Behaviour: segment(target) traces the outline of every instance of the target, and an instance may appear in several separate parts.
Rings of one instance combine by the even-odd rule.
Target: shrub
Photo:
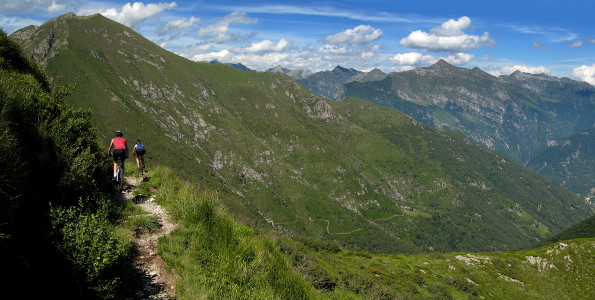
[[[131,250],[131,240],[124,234],[119,232],[108,220],[105,213],[101,212],[95,213],[83,213],[80,209],[69,207],[71,208],[52,208],[50,212],[54,242],[60,252],[74,267],[73,272],[83,275],[85,282],[93,293],[103,298],[109,298],[113,297],[120,279],[115,271],[122,267]]]
[[[306,236],[298,236],[294,239],[303,243],[307,246],[314,250],[319,251],[325,250],[331,252],[336,253],[340,251],[341,247],[336,241],[322,240]]]

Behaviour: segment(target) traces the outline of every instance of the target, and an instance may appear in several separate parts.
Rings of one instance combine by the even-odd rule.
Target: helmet
[[[116,136],[118,137],[122,137],[123,136],[123,132],[121,131],[116,131]]]

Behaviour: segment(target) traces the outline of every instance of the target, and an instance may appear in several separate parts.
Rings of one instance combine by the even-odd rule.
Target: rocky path
[[[136,197],[131,193],[140,182],[141,178],[128,177],[126,181],[128,187],[122,195],[124,201],[131,201],[139,206],[149,214],[156,217],[161,227],[153,232],[144,232],[140,233],[136,236],[134,241],[137,251],[137,255],[134,262],[136,266],[142,274],[142,280],[144,288],[137,293],[138,299],[175,299],[175,287],[176,277],[165,270],[165,263],[158,254],[157,249],[157,242],[158,238],[171,232],[176,226],[164,209],[151,198]]]

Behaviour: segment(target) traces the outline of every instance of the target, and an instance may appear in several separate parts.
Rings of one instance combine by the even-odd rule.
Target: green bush
[[[306,236],[298,236],[294,238],[294,239],[303,243],[307,246],[314,250],[318,251],[322,251],[323,250],[335,253],[339,252],[341,250],[341,246],[336,241],[322,240]]]
[[[101,298],[113,298],[120,278],[114,275],[118,269],[123,267],[130,253],[132,242],[125,233],[119,231],[109,222],[105,212],[92,213],[82,213],[80,209],[72,208],[51,208],[50,213],[56,247],[60,252],[74,267],[74,272],[83,275],[85,282],[93,293]]]
[[[65,96],[72,92],[73,86],[67,85],[50,86],[42,69],[23,54],[17,44],[8,37],[4,31],[0,30],[0,129],[0,254],[0,263],[7,274],[14,274],[6,284],[9,288],[5,292],[9,295],[14,292],[18,298],[36,297],[41,294],[48,297],[53,292],[67,298],[87,290],[87,295],[100,298],[108,298],[115,295],[120,277],[116,271],[122,264],[130,247],[130,242],[111,223],[117,213],[109,210],[117,207],[110,203],[107,195],[112,187],[109,181],[109,162],[98,144],[98,135],[89,112],[76,111],[63,105]],[[40,289],[22,288],[32,280],[39,282]],[[50,210],[50,201],[54,204],[54,208]]]

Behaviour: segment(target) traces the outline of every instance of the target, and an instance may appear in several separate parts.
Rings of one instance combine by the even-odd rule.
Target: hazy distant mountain
[[[209,62],[213,64],[225,64],[233,67],[240,70],[244,71],[248,71],[252,70],[250,69],[241,63],[223,63],[217,60],[213,60]]]
[[[297,80],[313,92],[317,94],[332,100],[339,100],[344,96],[343,85],[346,83],[354,81],[375,81],[380,80],[386,77],[387,74],[378,69],[375,69],[369,72],[364,72],[356,70],[352,68],[347,69],[337,65],[332,71],[324,71],[315,73],[303,79],[299,79]]]
[[[420,121],[436,128],[461,131],[472,140],[488,147],[505,153],[525,164],[536,154],[550,146],[558,144],[566,138],[595,124],[595,88],[588,84],[567,79],[560,79],[548,76],[517,73],[497,78],[477,68],[467,69],[453,66],[442,60],[429,67],[417,68],[411,71],[391,73],[385,80],[369,82],[350,82],[345,85],[345,96],[355,96],[383,106],[399,109]]]
[[[350,248],[389,252],[448,251],[504,250],[523,247],[550,236],[591,215],[594,210],[577,196],[497,152],[472,143],[459,132],[435,130],[398,111],[353,98],[342,101],[330,101],[314,94],[287,76],[269,72],[243,72],[223,64],[196,63],[164,50],[127,27],[99,15],[84,17],[66,15],[36,27],[31,27],[12,34],[36,61],[43,62],[50,77],[77,84],[76,88],[67,99],[69,105],[91,110],[107,145],[115,130],[123,130],[127,139],[142,139],[147,149],[148,164],[166,165],[178,173],[198,179],[202,189],[211,190],[238,220],[251,225],[265,227],[290,235],[303,235],[338,241]],[[473,69],[468,83],[453,81],[452,88],[464,95],[482,73]],[[338,67],[332,73],[338,78],[352,78],[363,73]],[[525,104],[511,104],[507,108],[513,116]],[[455,68],[446,78],[458,78],[460,71]],[[438,65],[421,71],[439,74]],[[487,84],[506,85],[490,77]],[[391,82],[393,75],[377,83]],[[447,73],[454,67],[445,65]]]
[[[568,138],[557,145],[548,148],[547,150],[533,158],[527,166],[550,178],[556,182],[584,196],[595,196],[595,127],[583,131]]]
[[[270,69],[265,70],[268,72],[285,74],[297,80],[306,78],[307,77],[311,75],[312,75],[312,71],[308,70],[292,70],[284,68],[279,65],[275,67]]]

